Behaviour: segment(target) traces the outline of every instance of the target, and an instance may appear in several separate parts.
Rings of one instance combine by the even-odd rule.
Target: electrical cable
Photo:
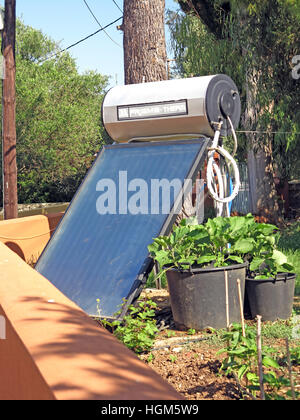
[[[107,36],[112,42],[121,48],[122,48],[120,44],[115,41],[103,28],[101,24],[91,9],[86,0],[83,0],[83,1],[90,13],[93,17],[94,19]]]
[[[231,129],[234,140],[234,150],[232,156],[234,157],[236,154],[238,146],[238,142],[235,130],[232,122],[230,117],[228,115],[227,118],[229,122]]]
[[[123,12],[123,11],[120,7],[115,0],[112,0],[113,2],[116,6],[121,12],[122,14]]]
[[[300,135],[300,132],[293,132],[275,131],[265,131],[247,130],[238,130],[240,131],[236,131],[236,133],[249,134],[287,134]]]
[[[38,64],[42,64],[42,63],[51,59],[58,56],[60,54],[78,45],[83,42],[92,37],[116,23],[123,18],[123,16],[115,20],[109,24],[89,35],[64,49],[38,62]]]

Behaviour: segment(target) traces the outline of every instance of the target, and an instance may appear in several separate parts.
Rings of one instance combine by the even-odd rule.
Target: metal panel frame
[[[119,318],[122,319],[125,315],[129,307],[140,295],[149,275],[153,269],[154,263],[153,259],[148,255],[129,293]],[[207,148],[212,141],[208,138],[204,137],[200,140],[204,140],[203,145],[195,159],[188,173],[187,179],[192,179],[193,184],[194,183],[201,168],[206,158],[205,153]],[[172,209],[165,221],[158,236],[162,235],[166,236],[170,234],[177,218],[177,214],[174,211],[185,195],[187,187],[184,183],[184,185],[175,201]],[[179,141],[160,142],[156,145],[162,144],[166,145],[175,144],[194,144],[199,142],[200,138],[199,139]],[[141,145],[149,146],[149,143],[143,143]]]
[[[64,219],[72,205],[81,191],[85,182],[98,159],[103,155],[106,150],[125,148],[140,148],[152,146],[152,147],[156,147],[168,145],[186,144],[196,144],[202,142],[202,146],[193,162],[187,175],[186,179],[192,179],[193,184],[195,182],[197,175],[201,168],[205,160],[207,147],[211,141],[209,138],[203,136],[196,139],[187,140],[154,142],[119,143],[110,145],[104,145],[91,167],[88,171],[81,184],[70,203],[64,215],[57,226],[51,238],[39,258],[36,265],[37,267],[47,249],[49,244],[54,238],[64,220]],[[128,310],[128,307],[139,297],[141,292],[154,265],[153,259],[148,254],[135,280],[133,278],[133,284],[127,296],[121,312],[118,317],[118,319],[122,319]],[[177,217],[175,210],[187,192],[187,185],[184,183],[183,187],[178,195],[170,212],[167,216],[161,228],[159,235],[168,235],[171,231]],[[116,319],[114,318],[104,317],[107,319]]]

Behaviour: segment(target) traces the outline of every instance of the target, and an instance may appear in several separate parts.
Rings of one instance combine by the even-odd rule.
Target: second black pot
[[[252,318],[254,318],[258,315],[261,315],[263,321],[275,321],[278,319],[286,320],[292,315],[293,303],[295,288],[295,283],[296,275],[292,273],[282,273],[275,276],[277,277],[263,280],[257,280],[246,277],[246,293]]]

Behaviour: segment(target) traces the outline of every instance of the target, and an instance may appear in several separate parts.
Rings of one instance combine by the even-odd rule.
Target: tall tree
[[[124,32],[124,57],[125,79],[125,84],[132,84],[146,82],[165,80],[167,79],[167,59],[165,37],[165,0],[124,0],[124,18],[122,28]]]
[[[300,26],[298,1],[294,0],[233,0],[229,1],[219,0],[179,0],[181,8],[187,15],[188,23],[184,22],[178,54],[180,58],[181,67],[187,67],[186,61],[190,60],[192,72],[197,73],[210,65],[212,72],[222,72],[226,70],[237,82],[243,97],[244,108],[242,127],[246,132],[246,141],[248,148],[248,162],[251,174],[253,210],[257,214],[265,217],[272,222],[278,222],[279,212],[274,178],[276,169],[282,158],[274,162],[274,147],[278,149],[290,147],[295,139],[292,133],[296,131],[297,119],[295,108],[299,100],[299,83],[292,78],[292,58],[296,55],[300,40],[299,32]],[[210,43],[197,37],[197,25],[192,17],[198,18],[202,36],[206,30],[206,40],[210,38]],[[202,51],[206,42],[206,64],[201,57],[197,64],[198,50]],[[173,25],[173,33],[178,32],[178,25]],[[279,134],[288,130],[292,135]],[[190,44],[185,42],[188,37]],[[191,54],[196,56],[191,60]],[[191,42],[191,33],[194,38]]]
[[[78,72],[75,60],[67,53],[59,53],[60,49],[58,44],[40,31],[17,21],[16,38],[18,47],[16,55],[16,65],[18,70],[16,76],[16,126],[17,140],[18,188],[19,203],[50,202],[70,201],[72,198],[88,169],[94,160],[94,156],[106,139],[101,122],[101,106],[107,85],[107,77],[92,71],[82,74]],[[2,167],[0,158],[0,173]]]

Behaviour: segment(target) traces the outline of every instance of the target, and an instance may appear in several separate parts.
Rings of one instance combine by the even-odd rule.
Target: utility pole
[[[15,77],[16,73],[15,54],[16,18],[16,0],[5,0],[5,5],[4,26],[2,42],[2,51],[4,63],[4,71],[2,83],[2,148],[3,170],[3,196],[4,220],[18,218],[17,175],[16,148],[16,100]]]

